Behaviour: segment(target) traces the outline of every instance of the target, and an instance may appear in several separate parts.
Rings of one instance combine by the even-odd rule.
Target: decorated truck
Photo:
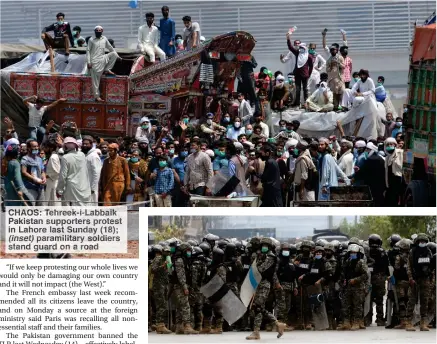
[[[29,50],[30,54],[22,60],[2,70],[2,77],[22,98],[36,95],[44,99],[47,104],[61,98],[67,98],[66,102],[60,104],[47,115],[59,124],[69,121],[75,122],[82,132],[98,134],[103,137],[133,135],[141,117],[145,115],[153,117],[161,124],[170,126],[185,113],[192,113],[196,118],[203,115],[212,98],[216,100],[226,96],[232,90],[241,62],[251,58],[250,54],[255,45],[255,40],[250,34],[242,31],[237,31],[224,34],[213,38],[197,48],[179,53],[175,56],[164,61],[153,63],[148,62],[146,57],[134,50],[116,49],[123,60],[117,62],[113,70],[119,77],[103,76],[100,85],[101,96],[104,102],[96,102],[92,93],[91,78],[87,73],[86,67],[85,48],[71,48],[70,62],[65,65],[61,49],[57,51],[54,60],[56,72],[50,74],[50,62],[41,47],[33,47]],[[13,46],[11,50],[23,50],[24,47]],[[21,117],[23,128],[27,121]],[[13,113],[4,115],[13,117]]]
[[[436,206],[436,167],[435,163],[436,153],[436,49],[436,25],[434,20],[433,24],[417,27],[415,29],[412,51],[410,58],[408,99],[404,109],[405,142],[403,171],[407,187],[404,202],[405,206]]]

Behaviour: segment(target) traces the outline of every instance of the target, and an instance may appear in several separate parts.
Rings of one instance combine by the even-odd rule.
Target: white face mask
[[[288,257],[290,255],[290,251],[282,251],[282,255],[285,257]]]
[[[212,120],[211,119],[207,119],[207,124],[210,125],[212,124]]]
[[[236,128],[240,128],[241,124],[240,122],[235,122],[234,125]]]

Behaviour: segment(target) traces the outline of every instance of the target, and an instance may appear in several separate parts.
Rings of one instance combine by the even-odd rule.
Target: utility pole
[[[333,216],[328,216],[328,225],[330,230],[333,229]]]

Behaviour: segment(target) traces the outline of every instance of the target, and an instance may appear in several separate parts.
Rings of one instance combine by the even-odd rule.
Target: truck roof
[[[414,37],[413,48],[412,61],[413,63],[418,62],[421,60],[436,60],[436,23],[424,26],[416,26]]]

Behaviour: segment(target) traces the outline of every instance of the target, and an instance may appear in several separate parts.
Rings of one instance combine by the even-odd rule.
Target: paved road
[[[139,212],[137,211],[135,212],[129,212],[128,215],[128,223],[127,227],[128,233],[128,240],[139,240]],[[5,228],[6,214],[2,212],[0,212],[0,241],[4,241],[5,239]]]
[[[220,335],[160,335],[153,333],[148,333],[148,343],[253,343],[324,343],[372,343],[370,342],[379,343],[436,343],[436,330],[432,329],[427,332],[415,331],[417,332],[408,332],[404,330],[389,330],[382,327],[371,326],[365,330],[353,331],[301,331],[285,332],[281,339],[276,339],[277,333],[271,332],[261,332],[261,340],[255,341],[248,341],[244,339],[251,332],[227,332]]]

